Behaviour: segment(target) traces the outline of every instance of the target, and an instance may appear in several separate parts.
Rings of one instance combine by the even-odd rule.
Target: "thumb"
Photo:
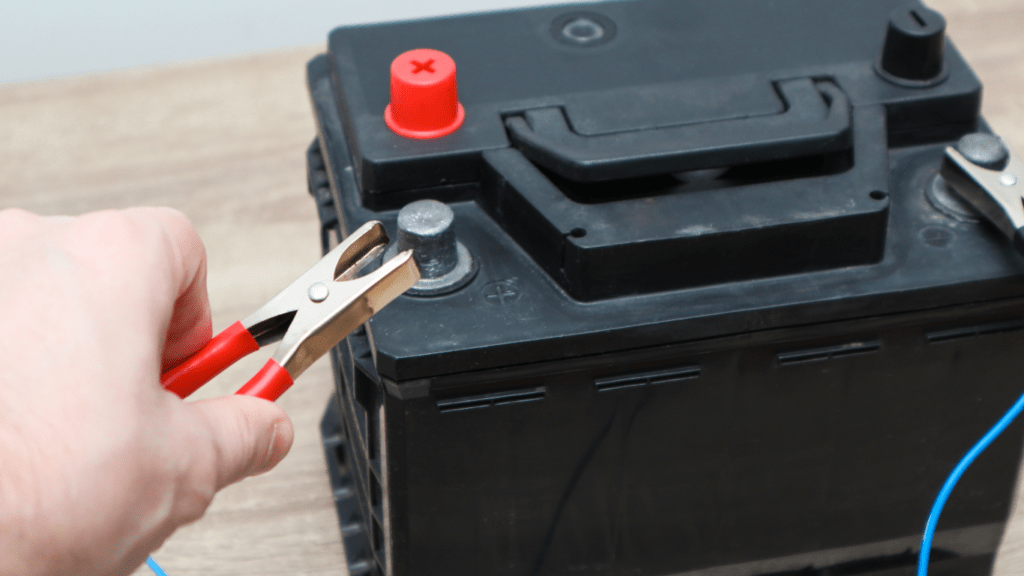
[[[235,395],[199,401],[188,404],[198,418],[205,423],[213,443],[214,465],[217,490],[250,476],[265,472],[276,466],[289,451],[293,441],[293,426],[287,414],[276,404],[267,400],[245,396]]]

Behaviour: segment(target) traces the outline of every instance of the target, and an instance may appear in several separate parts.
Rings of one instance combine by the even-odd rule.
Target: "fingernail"
[[[281,444],[283,439],[280,437],[281,431],[281,424],[278,422],[273,425],[270,437],[270,441],[261,465],[257,469],[256,474],[261,474],[266,472],[273,468],[284,455],[275,453],[278,451],[277,447]]]

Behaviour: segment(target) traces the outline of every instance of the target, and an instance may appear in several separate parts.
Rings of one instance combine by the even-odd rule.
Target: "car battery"
[[[326,249],[367,220],[381,220],[403,247],[413,247],[425,278],[331,351],[338,392],[321,425],[350,575],[615,575],[912,574],[929,509],[950,470],[1024,390],[1016,360],[1024,356],[1024,264],[1005,239],[952,191],[939,172],[944,150],[966,134],[989,131],[979,114],[982,85],[945,35],[944,18],[920,3],[900,0],[639,0],[549,7],[335,29],[325,53],[308,63],[308,82],[319,134],[308,152],[310,191],[317,200]],[[931,558],[933,574],[988,574],[1008,514],[1024,435],[1016,423],[967,470],[941,517]]]

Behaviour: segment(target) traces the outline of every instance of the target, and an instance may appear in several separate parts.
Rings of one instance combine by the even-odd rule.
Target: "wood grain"
[[[240,58],[0,87],[0,207],[18,206],[43,214],[75,214],[96,209],[146,205],[171,205],[188,215],[206,242],[210,262],[209,285],[216,329],[223,328],[259,305],[318,258],[318,225],[313,204],[305,189],[305,149],[315,134],[304,81],[304,64],[321,50],[320,46]],[[320,361],[280,401],[296,423],[296,442],[291,454],[276,470],[223,490],[202,520],[177,532],[155,555],[171,576],[256,574],[336,575],[345,573],[338,530],[319,443],[318,422],[332,387],[328,363]],[[929,4],[947,16],[951,37],[986,85],[984,112],[991,125],[1018,150],[1024,150],[1024,13],[1022,0],[932,0]],[[1003,542],[997,574],[1024,573],[1024,508],[1018,507]],[[261,366],[269,351],[239,363],[200,393],[205,396],[232,392]]]

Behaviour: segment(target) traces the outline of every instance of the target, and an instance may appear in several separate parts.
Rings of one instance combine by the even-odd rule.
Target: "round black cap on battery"
[[[914,81],[926,81],[936,78],[943,72],[946,22],[942,15],[915,2],[902,5],[891,13],[880,63],[881,70],[898,79]]]

